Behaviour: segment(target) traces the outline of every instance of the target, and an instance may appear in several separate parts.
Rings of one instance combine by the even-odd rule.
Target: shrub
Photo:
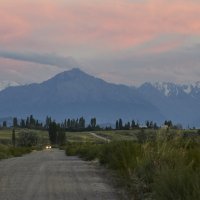
[[[188,137],[186,138],[173,132],[173,138],[167,134],[166,137],[161,133],[156,140],[139,140],[138,142],[130,141],[117,141],[104,144],[82,143],[71,143],[67,145],[66,152],[67,155],[78,155],[86,160],[91,160],[98,158],[100,163],[115,171],[124,187],[129,191],[131,195],[130,199],[141,199],[150,198],[158,200],[169,200],[173,199],[182,200],[198,200],[200,196],[200,152],[199,139],[195,137],[195,138]]]
[[[11,157],[15,156],[14,157],[22,156],[24,154],[29,153],[33,150],[31,148],[19,147],[8,146],[4,145],[0,145],[0,159],[5,159]]]
[[[199,200],[200,194],[200,177],[199,172],[195,171],[190,167],[192,166],[179,166],[181,167],[170,168],[164,167],[158,172],[153,184],[153,190],[155,194],[155,199],[160,200],[170,200],[174,199],[187,200]]]
[[[66,145],[65,152],[67,156],[74,156],[78,154],[78,151],[81,145],[81,143],[69,143],[69,141]]]
[[[109,144],[105,144],[102,149],[102,151],[100,155],[100,163],[105,164],[110,168],[116,170],[118,170],[120,175],[125,176],[130,176],[138,166],[139,160],[141,156],[142,152],[141,145],[132,141],[119,141],[117,142],[112,142]]]
[[[32,132],[26,131],[22,132],[19,132],[18,135],[19,135],[18,138],[18,142],[17,140],[18,146],[25,147],[29,147],[36,146],[38,141],[38,138],[37,134],[36,134]]]
[[[66,155],[71,156],[77,155],[84,159],[85,160],[93,160],[98,157],[100,150],[100,146],[99,144],[87,143],[68,143],[66,146]]]

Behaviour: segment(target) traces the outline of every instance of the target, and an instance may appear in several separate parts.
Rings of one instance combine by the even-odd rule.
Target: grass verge
[[[66,147],[66,155],[77,155],[86,160],[91,160],[98,159],[101,164],[114,171],[123,186],[128,192],[130,196],[129,199],[140,200],[144,199],[167,200],[176,199],[187,200],[191,199],[195,200],[199,200],[200,194],[200,146],[199,137],[193,138],[195,137],[184,138],[179,135],[179,136],[163,138],[158,138],[154,140],[142,142],[132,141],[117,141],[105,144],[87,143],[68,143]]]
[[[31,152],[33,149],[34,148],[24,147],[16,147],[5,145],[0,144],[0,160],[3,159],[9,158],[12,157],[18,157]]]

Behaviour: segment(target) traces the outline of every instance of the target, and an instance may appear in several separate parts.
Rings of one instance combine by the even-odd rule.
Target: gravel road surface
[[[102,169],[89,162],[83,161],[76,157],[66,157],[63,151],[56,149],[52,149],[50,150],[46,150],[29,154],[22,157],[9,159],[0,161],[0,199],[3,200],[111,200],[118,199],[115,190],[109,185]]]

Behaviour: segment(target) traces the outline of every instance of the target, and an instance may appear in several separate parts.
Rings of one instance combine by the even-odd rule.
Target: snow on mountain
[[[0,81],[0,91],[1,91],[7,88],[8,87],[15,86],[19,86],[20,84],[16,82],[12,81],[4,80],[5,81]]]
[[[193,90],[193,86],[191,85],[183,85],[183,90],[186,94],[190,94],[192,91]]]
[[[181,86],[179,85],[173,84],[175,83],[163,82],[158,82],[154,83],[149,83],[153,85],[152,86],[160,92],[164,94],[166,96],[170,96],[174,95],[177,96],[182,90]]]
[[[154,88],[162,94],[167,97],[173,96],[184,95],[190,95],[194,97],[195,95],[200,94],[200,82],[197,82],[193,84],[183,84],[185,85],[178,84],[167,82],[157,82],[153,83],[146,83]]]
[[[159,82],[155,82],[157,83],[152,83],[152,87],[153,86],[158,90],[163,93],[164,93],[165,96],[169,96],[170,94],[170,89],[169,84],[171,83]]]
[[[192,126],[196,126],[200,127],[200,116],[199,112],[200,104],[200,82],[198,82],[194,84],[182,85],[171,83],[165,83],[158,82],[156,83],[146,83],[142,85],[138,88],[138,90],[144,97],[147,100],[159,109],[164,116],[168,119],[170,119],[176,123],[180,123],[184,125],[188,125],[189,124]]]

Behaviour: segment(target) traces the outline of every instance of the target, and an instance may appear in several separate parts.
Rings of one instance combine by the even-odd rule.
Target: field
[[[128,199],[142,199],[169,200],[173,199],[190,200],[199,200],[200,194],[200,138],[199,131],[195,130],[167,130],[163,129],[155,130],[146,129],[142,130],[118,131],[106,131],[94,132],[98,135],[110,139],[109,143],[93,136],[89,133],[69,133],[69,136],[67,140],[66,153],[68,155],[78,155],[85,160],[96,160],[114,173],[118,184],[126,190],[129,195]]]
[[[3,129],[1,130],[0,131],[0,139],[3,140],[7,139],[7,140],[11,139],[12,131],[11,129]]]
[[[21,129],[15,129],[16,136],[18,136],[18,133],[28,131],[28,132],[32,132],[36,134],[38,136],[39,136],[40,139],[48,140],[48,133],[47,131],[37,130]],[[7,140],[7,142],[11,142],[12,134],[12,129],[8,129],[10,128],[6,129],[0,129],[0,144],[2,140]]]
[[[97,138],[93,136],[88,132],[66,132],[66,139],[68,143],[95,143],[102,142],[102,140]]]
[[[12,143],[12,129],[1,129],[0,132],[0,159],[3,159],[15,156],[20,156],[26,153],[30,153],[33,150],[38,150],[43,148],[44,146],[45,145],[49,143],[48,132],[46,131],[35,130],[21,129],[15,129],[16,140],[17,142],[20,138],[20,133],[28,133],[34,135],[37,139],[37,145],[25,147],[17,145],[14,147]]]

